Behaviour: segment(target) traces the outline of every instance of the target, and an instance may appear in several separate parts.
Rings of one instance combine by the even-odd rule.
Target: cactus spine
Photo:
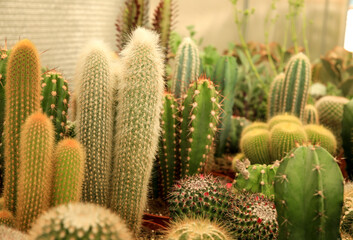
[[[109,52],[101,42],[91,42],[82,54],[77,69],[75,78],[77,89],[77,138],[85,148],[86,153],[85,174],[82,193],[82,201],[99,204],[104,206],[108,204],[110,170],[111,166],[113,133],[113,87],[109,59]]]
[[[303,123],[306,124],[319,124],[319,118],[317,110],[314,105],[309,104],[305,106],[303,119]]]
[[[44,114],[40,112],[36,112],[29,116],[24,124],[21,132],[20,145],[20,162],[18,188],[18,196],[16,216],[17,220],[17,228],[22,231],[27,231],[30,227],[32,223],[38,216],[49,208],[52,194],[53,160],[52,154],[54,149],[55,139],[55,132],[51,120]]]
[[[328,151],[331,155],[335,155],[337,148],[337,142],[334,135],[331,132],[331,131],[322,126],[313,124],[310,124],[303,127],[308,137],[308,141],[312,144],[315,145],[319,145]]]
[[[55,153],[55,160],[54,162],[55,168],[53,190],[52,206],[55,206],[68,203],[69,202],[78,202],[81,196],[81,192],[84,174],[84,169],[85,159],[84,150],[80,143],[76,140],[67,138],[58,143]]]
[[[186,92],[189,84],[198,79],[200,68],[200,63],[199,52],[196,45],[191,38],[184,38],[178,49],[177,54],[175,60],[176,63],[173,76],[171,82],[171,90],[173,94],[174,94],[176,98],[180,98]]]
[[[302,53],[299,53],[290,59],[285,72],[285,77],[283,83],[281,98],[281,112],[286,112],[294,115],[302,119],[304,111],[305,106],[307,102],[309,85],[311,80],[311,67],[309,59]]]
[[[137,235],[140,229],[143,212],[146,204],[148,183],[150,179],[153,162],[156,151],[158,147],[159,129],[160,124],[159,120],[162,107],[163,89],[164,85],[163,80],[163,55],[158,46],[158,35],[148,30],[141,28],[137,28],[133,33],[130,41],[122,53],[123,70],[121,83],[123,87],[118,92],[118,100],[116,126],[114,170],[112,181],[112,193],[111,208],[118,212],[126,222],[130,229]]]
[[[21,127],[30,114],[40,109],[40,70],[39,55],[35,47],[30,41],[25,39],[19,42],[14,46],[8,61],[7,70],[7,81],[5,87],[5,119],[6,125],[4,126],[5,168],[5,181],[4,186],[5,208],[15,214],[17,199],[17,189],[19,158],[19,148]]]
[[[343,178],[340,170],[334,159],[326,150],[321,147],[309,146],[302,146],[291,151],[284,159],[277,171],[275,183],[275,203],[278,215],[279,235],[279,239],[336,239],[339,235],[339,230],[340,220],[343,202]]]
[[[276,115],[281,112],[280,106],[281,94],[283,84],[285,75],[284,73],[280,73],[280,74],[275,77],[275,78],[272,82],[270,88],[268,99],[267,119],[269,120],[270,119]]]

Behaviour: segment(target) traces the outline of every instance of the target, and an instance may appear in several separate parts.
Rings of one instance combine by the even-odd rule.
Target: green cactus
[[[259,164],[249,165],[249,162],[245,160],[234,159],[235,163],[233,164],[238,172],[235,179],[233,183],[234,188],[241,192],[260,193],[270,198],[274,198],[274,183],[276,172],[280,163],[277,160],[274,164],[268,165],[263,164],[263,165]]]
[[[272,161],[280,160],[298,144],[306,143],[308,139],[306,133],[302,127],[294,123],[286,122],[288,123],[282,123],[278,124],[271,130],[270,135],[270,148]]]
[[[340,149],[342,145],[342,140],[341,135],[342,131],[342,127],[343,111],[344,105],[348,103],[349,101],[347,98],[334,96],[325,96],[316,102],[315,106],[317,109],[320,123],[332,131],[332,132],[335,136],[337,141],[337,148]]]
[[[77,138],[86,150],[85,174],[82,193],[82,201],[94,203],[104,206],[108,205],[110,173],[112,156],[113,128],[113,84],[111,75],[110,56],[109,50],[100,42],[91,42],[83,52],[79,61],[75,78],[76,83],[77,103]]]
[[[241,137],[242,137],[249,132],[255,129],[261,129],[268,130],[268,124],[263,122],[254,122],[244,128],[241,133]]]
[[[21,133],[20,144],[20,162],[18,188],[18,199],[16,209],[17,228],[22,231],[27,231],[30,227],[32,223],[38,216],[49,208],[52,195],[53,161],[53,155],[55,140],[55,135],[54,128],[50,119],[44,114],[40,112],[36,112],[29,116],[23,125]]]
[[[165,235],[165,239],[170,240],[201,240],[205,239],[210,240],[232,240],[230,233],[223,227],[213,222],[208,219],[201,219],[187,218],[173,223],[172,223],[166,231]]]
[[[181,176],[182,178],[188,175],[192,175],[202,171],[211,149],[218,123],[218,113],[220,107],[218,101],[218,94],[212,82],[208,79],[201,77],[195,82],[191,83],[182,105],[180,135],[180,145],[181,167]]]
[[[243,129],[251,124],[251,122],[245,118],[242,117],[232,116],[231,122],[232,122],[228,140],[227,146],[229,150],[231,153],[235,153],[239,152],[240,148],[239,146],[241,134],[242,134]]]
[[[206,217],[212,220],[223,220],[226,216],[227,212],[231,205],[233,198],[230,189],[231,184],[223,185],[218,179],[207,175],[198,174],[181,179],[171,191],[169,199],[168,199],[171,218],[175,219],[180,218],[185,216],[190,217],[195,216],[202,217]]]
[[[303,118],[303,123],[306,124],[319,124],[319,118],[317,110],[314,105],[309,104],[305,106]]]
[[[276,210],[273,202],[266,198],[265,196],[257,194],[239,194],[235,200],[234,205],[229,214],[229,218],[228,223],[229,227],[233,234],[233,239],[264,239],[268,240],[277,239],[278,233],[278,226],[276,218],[277,216]]]
[[[353,126],[353,100],[350,100],[344,107],[344,109],[342,121],[342,146],[344,150],[344,155],[346,159],[346,169],[349,179],[353,180]]]
[[[2,225],[0,225],[0,235],[2,239],[15,240],[29,240],[28,235],[25,234],[12,228]]]
[[[199,52],[196,45],[191,38],[184,38],[181,44],[179,45],[176,57],[175,58],[174,74],[173,74],[171,82],[171,90],[177,99],[178,98],[182,97],[184,93],[186,93],[189,84],[198,79],[200,71],[200,63]]]
[[[160,124],[159,120],[162,107],[163,91],[164,86],[163,79],[163,55],[158,45],[158,35],[151,31],[141,28],[137,28],[132,35],[131,40],[121,54],[124,72],[121,83],[122,87],[118,92],[118,100],[116,124],[114,164],[114,172],[112,178],[112,197],[110,207],[120,214],[134,234],[137,235],[140,229],[143,212],[145,208],[147,197],[147,189],[150,178],[155,154],[158,147],[159,130]]]
[[[335,155],[335,154],[337,150],[337,143],[335,137],[330,130],[320,125],[310,124],[303,127],[307,135],[308,139],[309,142],[314,145],[319,145],[328,151],[331,155]]]
[[[0,210],[0,226],[3,225],[7,226],[8,227],[14,227],[15,221],[13,214],[10,211],[6,210]],[[0,232],[0,236],[2,236],[1,234]]]
[[[283,73],[279,73],[274,79],[271,84],[269,93],[268,97],[268,101],[267,106],[268,106],[267,111],[267,117],[268,121],[270,119],[281,112],[280,105],[281,96],[282,92],[282,88],[285,76],[285,74]]]
[[[275,182],[275,203],[278,215],[279,235],[279,239],[337,239],[339,235],[339,230],[340,220],[343,202],[343,178],[339,167],[335,160],[324,148],[316,146],[302,146],[292,150],[284,159],[277,171]]]
[[[241,153],[236,154],[233,159],[232,161],[232,165],[231,167],[233,171],[237,174],[239,172],[238,167],[237,161],[238,163],[238,161],[242,161],[244,165],[246,168],[251,164],[249,160],[250,159],[245,158],[245,155],[244,154],[240,152]]]
[[[282,88],[280,104],[281,110],[280,112],[286,112],[294,115],[301,119],[302,119],[304,111],[305,106],[307,102],[308,96],[308,92],[311,79],[311,67],[310,60],[302,53],[298,53],[290,59],[286,67],[285,75]]]
[[[63,78],[61,74],[53,70],[48,72],[43,75],[42,84],[42,88],[41,105],[43,112],[47,114],[50,118],[55,126],[56,136],[56,141],[63,139],[66,134],[67,126],[68,110],[68,106],[70,94],[68,90],[68,82]]]
[[[17,189],[19,161],[19,148],[21,127],[29,115],[40,109],[40,70],[39,55],[34,45],[29,40],[25,39],[17,43],[13,48],[8,61],[5,91],[5,120],[6,124],[4,127],[4,140],[5,174],[4,191],[5,207],[15,215],[16,209],[18,187]]]
[[[252,164],[257,164],[255,163],[263,164],[267,164],[271,163],[270,148],[270,133],[268,130],[264,129],[252,129],[254,130],[248,132],[241,138],[240,147],[246,158],[248,158]]]
[[[278,115],[270,119],[268,123],[269,129],[270,130],[275,126],[280,123],[286,122],[293,123],[298,124],[296,125],[302,126],[302,121],[301,123],[300,119],[293,115],[289,115],[286,113],[284,114]]]
[[[55,153],[54,158],[54,168],[55,166],[54,174],[53,193],[52,202],[52,206],[56,206],[70,202],[76,202],[80,201],[82,185],[83,181],[85,160],[84,150],[80,143],[76,140],[68,138],[58,142]]]
[[[30,239],[36,240],[59,239],[85,240],[92,239],[130,240],[134,239],[121,218],[114,214],[109,210],[94,204],[86,203],[70,203],[53,208],[41,216],[34,224],[29,233]]]
[[[230,132],[232,125],[232,118],[233,109],[235,98],[235,89],[237,81],[237,67],[236,58],[229,56],[222,56],[217,62],[214,73],[213,77],[213,81],[216,87],[222,96],[220,101],[222,102],[222,111],[220,116],[221,120],[218,127],[220,131],[217,133],[216,150],[215,155],[221,158],[225,151],[226,147],[226,142]]]

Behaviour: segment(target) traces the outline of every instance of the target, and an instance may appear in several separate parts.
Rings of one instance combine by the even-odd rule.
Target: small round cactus
[[[260,163],[261,164],[268,164],[271,162],[270,151],[270,132],[266,129],[252,129],[254,130],[248,132],[244,135],[242,136],[240,144],[240,147],[245,156],[249,159],[252,164]]]
[[[131,234],[121,219],[109,210],[94,204],[86,203],[75,203],[60,206],[52,209],[41,216],[34,224],[29,233],[30,239],[36,240],[55,239],[100,239],[123,240],[128,240],[133,239]]]
[[[337,148],[337,142],[335,137],[331,131],[321,125],[309,124],[304,127],[304,129],[308,137],[308,141],[312,143],[310,144],[316,145],[318,144],[327,150],[331,155],[335,155]]]
[[[242,130],[241,137],[245,135],[247,133],[255,129],[266,129],[267,131],[268,127],[267,123],[261,122],[253,122],[253,123],[247,126]]]
[[[290,115],[286,113],[282,115],[278,115],[270,119],[268,123],[269,130],[270,130],[275,126],[280,123],[287,122],[294,123],[300,126],[302,125],[302,121],[301,123],[300,119],[293,115]]]

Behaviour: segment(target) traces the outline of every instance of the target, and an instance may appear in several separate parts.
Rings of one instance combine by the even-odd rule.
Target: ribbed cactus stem
[[[17,190],[19,160],[19,153],[20,135],[21,127],[30,114],[40,109],[40,70],[39,55],[34,45],[28,40],[22,40],[14,46],[9,59],[7,67],[7,82],[5,86],[5,122],[4,131],[5,165],[5,181],[4,186],[5,208],[15,214],[15,212],[17,201]]]
[[[319,119],[318,112],[314,105],[309,104],[305,106],[303,119],[303,123],[306,124],[319,124]]]
[[[53,161],[53,155],[55,140],[55,135],[54,128],[50,119],[44,114],[40,112],[36,112],[28,117],[22,128],[20,143],[20,162],[18,188],[18,196],[16,217],[17,219],[17,228],[22,231],[26,231],[30,228],[33,221],[41,214],[48,209],[49,209],[52,195]]]
[[[283,73],[279,73],[274,79],[271,84],[268,99],[267,117],[268,121],[270,119],[281,112],[280,105],[281,96],[282,92],[282,88],[285,76],[285,74]]]
[[[132,34],[131,39],[121,54],[122,56],[123,70],[121,83],[122,87],[118,92],[118,100],[116,124],[117,128],[115,136],[114,172],[112,178],[112,191],[111,208],[115,210],[126,222],[129,228],[137,235],[140,230],[142,215],[146,205],[148,188],[154,157],[158,147],[158,143],[160,124],[160,113],[162,108],[163,90],[164,85],[163,80],[163,55],[158,45],[158,35],[151,31],[141,28],[137,28]]]

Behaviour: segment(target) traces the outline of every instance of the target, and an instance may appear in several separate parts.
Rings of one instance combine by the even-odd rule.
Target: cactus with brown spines
[[[291,123],[298,124],[296,125],[302,126],[302,123],[299,118],[293,115],[290,115],[286,113],[279,115],[277,115],[269,120],[268,123],[269,130],[270,130],[276,125],[280,123],[286,122]]]
[[[116,124],[114,164],[112,180],[112,195],[110,206],[114,211],[118,212],[135,235],[139,234],[144,209],[146,204],[148,183],[150,179],[154,158],[158,148],[158,144],[160,125],[160,113],[162,108],[163,90],[164,86],[163,77],[163,55],[158,45],[158,35],[151,31],[141,28],[137,28],[132,34],[131,39],[121,54],[121,60],[123,67],[121,82],[122,87],[118,92],[118,100]]]
[[[54,176],[53,189],[52,206],[55,206],[72,202],[78,202],[80,201],[82,186],[84,175],[85,155],[84,150],[82,146],[78,141],[74,139],[67,138],[60,141],[56,147],[54,158]]]
[[[13,215],[10,211],[3,209],[4,210],[0,210],[0,226],[3,225],[7,226],[8,227],[14,227],[15,223],[15,219]]]
[[[20,161],[18,187],[18,195],[16,211],[16,220],[17,228],[22,231],[27,231],[30,227],[33,221],[41,214],[48,209],[49,209],[52,195],[53,161],[53,155],[55,140],[55,135],[54,128],[50,119],[44,114],[40,112],[36,112],[29,116],[23,125],[21,133],[20,144]]]
[[[77,94],[77,115],[76,120],[77,138],[85,149],[86,156],[85,167],[85,173],[82,194],[82,201],[94,203],[104,206],[108,206],[109,192],[109,181],[110,181],[113,138],[113,116],[113,83],[111,73],[110,52],[102,42],[90,42],[83,51],[77,66],[75,79],[76,83],[75,93]]]
[[[319,118],[317,110],[314,105],[310,104],[309,104],[304,107],[303,123],[306,124],[319,124]]]
[[[335,137],[331,131],[324,127],[320,125],[312,124],[310,124],[303,127],[307,135],[308,139],[309,142],[314,145],[319,145],[327,150],[331,155],[335,155],[337,150],[337,142]]]
[[[263,129],[268,130],[268,124],[263,122],[254,122],[244,128],[242,131],[241,136],[242,137],[247,133],[255,129]]]
[[[245,157],[249,159],[252,164],[257,164],[255,163],[263,164],[267,164],[271,163],[270,146],[270,132],[266,129],[252,129],[254,130],[248,132],[244,135],[242,136],[240,144],[240,148],[243,153],[244,153]]]
[[[2,225],[0,225],[0,235],[1,239],[8,240],[29,240],[28,235],[25,234],[19,231],[9,227]]]
[[[25,39],[17,43],[13,48],[7,64],[7,76],[5,88],[5,119],[6,125],[4,126],[5,172],[4,192],[5,204],[5,208],[15,214],[16,210],[18,187],[17,189],[19,163],[20,141],[20,134],[21,128],[28,116],[34,112],[40,109],[40,70],[39,55],[36,48],[30,41]]]
[[[268,97],[267,110],[267,117],[268,121],[270,119],[281,112],[280,103],[282,91],[283,81],[284,83],[285,74],[283,73],[279,73],[274,79],[271,84],[269,93]]]

